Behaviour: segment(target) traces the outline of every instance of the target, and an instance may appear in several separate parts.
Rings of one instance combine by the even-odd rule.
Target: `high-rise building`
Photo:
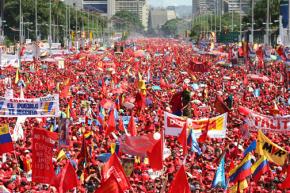
[[[176,14],[175,10],[171,9],[153,8],[150,11],[150,27],[155,30],[159,29],[162,25],[163,25],[169,20],[176,19]]]
[[[218,14],[222,13],[222,15],[225,11],[225,0],[193,0],[196,3],[198,1],[199,9],[199,14]]]
[[[83,9],[91,11],[95,11],[101,14],[101,15],[108,16],[110,19],[115,13],[115,0],[83,0]]]
[[[241,14],[244,15],[249,14],[249,13],[251,9],[251,0],[227,0],[228,7],[228,11],[231,12],[240,13],[240,4],[241,6]]]
[[[138,15],[139,18],[145,30],[148,30],[149,11],[149,8],[147,0],[115,0],[115,8],[116,12],[125,10],[126,11],[132,12],[133,14]]]

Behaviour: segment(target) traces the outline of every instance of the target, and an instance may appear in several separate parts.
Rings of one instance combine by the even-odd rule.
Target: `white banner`
[[[21,116],[28,117],[55,117],[59,116],[59,95],[47,95],[49,96],[38,98],[26,99],[14,98],[10,98],[0,97],[0,117],[23,117]]]
[[[198,139],[201,134],[203,129],[205,129],[208,125],[208,136],[211,138],[225,138],[226,136],[227,124],[227,113],[220,115],[219,116],[208,119],[200,119],[198,120],[188,119],[188,127],[194,129],[195,134]],[[178,136],[181,132],[186,121],[186,118],[181,117],[165,112],[164,116],[165,134],[166,135],[174,136]]]
[[[284,116],[271,116],[263,115],[261,114],[246,108],[244,108],[248,111],[248,115],[246,119],[246,123],[248,124],[250,130],[252,130],[256,131],[260,129],[263,131],[268,132],[268,131],[282,133],[286,134],[290,134],[290,115]]]

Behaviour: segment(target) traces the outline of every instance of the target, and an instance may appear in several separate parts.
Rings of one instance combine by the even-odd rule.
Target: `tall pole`
[[[219,20],[220,24],[220,33],[222,30],[222,15],[221,2],[222,1],[218,0],[219,4],[218,9],[219,9],[219,13],[220,21]]]
[[[241,16],[242,12],[242,2],[241,4],[242,0],[240,0],[239,4],[239,8],[240,12],[239,10],[240,14],[240,17],[239,15],[240,19],[240,41],[242,41],[242,14]]]
[[[252,0],[252,16],[251,31],[251,42],[253,45],[254,41],[254,12],[255,0]]]
[[[37,6],[37,0],[35,0],[35,38],[37,42],[38,38],[38,21],[37,17],[38,13]]]
[[[270,7],[269,0],[267,0],[267,14],[266,29],[266,44],[269,44],[269,24],[270,16],[269,18]]]
[[[217,30],[217,0],[215,0],[215,16],[214,21],[215,19],[214,23],[215,21],[215,34]]]
[[[290,0],[288,2],[288,45],[290,45]]]
[[[232,13],[231,26],[232,30],[231,28],[232,33],[234,30],[234,21],[233,23],[234,17],[234,12],[232,8],[231,14]]]
[[[51,10],[52,12],[51,8],[52,10],[52,4],[51,0],[50,0],[49,7],[49,51],[51,51],[52,41],[52,15]]]
[[[77,23],[78,21],[77,17],[78,15],[76,7],[75,8],[76,15],[75,20],[75,39],[76,45],[74,46],[77,46],[78,37],[78,33],[77,29],[78,29]]]
[[[20,6],[19,10],[20,8],[19,12],[20,16],[19,17],[19,22],[20,20],[19,25],[19,42],[21,46],[22,42],[22,0],[20,0]]]
[[[90,14],[88,10],[87,15],[88,19],[87,23],[87,27],[88,33],[87,31],[88,36],[87,34],[88,40],[90,37],[90,24],[89,26],[90,20]]]

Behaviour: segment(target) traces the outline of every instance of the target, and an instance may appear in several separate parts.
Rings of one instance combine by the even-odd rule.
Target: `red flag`
[[[97,193],[121,193],[120,186],[119,188],[118,182],[114,176],[113,175],[108,178],[110,179],[108,179],[103,183],[102,183],[101,187],[100,187],[94,192]]]
[[[75,170],[71,164],[70,161],[68,161],[61,174],[61,179],[59,189],[59,193],[65,193],[73,188],[78,186],[78,182],[77,177]]]
[[[128,130],[131,135],[132,136],[136,136],[137,134],[137,130],[135,124],[134,117],[135,116],[131,115],[130,120],[128,126]]]
[[[70,86],[68,85],[69,86],[65,86],[61,92],[60,94],[60,98],[67,98],[69,93]]]
[[[160,88],[165,89],[163,88],[167,88],[167,85],[164,79],[161,77],[160,80]]]
[[[249,84],[248,80],[247,75],[244,75],[243,85],[244,83],[244,85],[248,85]]]
[[[122,118],[119,118],[119,120],[118,127],[120,131],[124,131],[124,129],[125,131],[123,122]]]
[[[145,108],[146,104],[146,98],[142,92],[139,92],[137,93],[135,99],[136,97],[136,105],[138,109],[142,109]]]
[[[78,166],[79,164],[78,168],[81,168],[81,163],[82,165],[85,161],[86,163],[90,161],[90,157],[88,151],[87,152],[87,147],[84,135],[83,134],[83,138],[81,150],[77,157],[79,161],[78,162]]]
[[[33,143],[32,152],[33,152],[32,157],[32,180],[33,182],[49,184],[51,180],[55,175],[54,173],[54,169],[52,161],[53,153],[53,149],[58,136],[56,133],[50,132],[43,129],[35,129],[33,130],[33,134],[32,145]]]
[[[158,170],[162,170],[163,166],[163,150],[162,139],[160,139],[153,147],[151,150],[147,152],[148,160],[149,158],[149,163],[150,165],[153,170],[154,171]]]
[[[104,79],[103,81],[102,79],[102,93],[105,94],[107,93],[107,89],[105,83]]]
[[[280,188],[283,189],[289,189],[290,187],[290,165],[288,165],[287,172],[287,176],[285,180],[283,180],[285,181],[280,184],[279,185]]]
[[[225,104],[220,96],[218,96],[217,95],[216,100],[214,105],[217,111],[218,112],[222,114],[228,112],[229,112],[229,110],[227,106]]]
[[[209,128],[210,123],[210,119],[208,119],[206,128],[203,130],[201,135],[198,140],[199,143],[204,143],[206,141],[207,137],[207,135]]]
[[[188,151],[187,148],[187,129],[188,125],[187,124],[187,120],[183,127],[183,130],[182,131],[178,137],[178,142],[182,145],[183,149],[183,154],[186,155]]]
[[[183,164],[181,167],[175,176],[175,177],[170,186],[169,189],[168,193],[189,193],[191,192],[190,189],[187,179],[187,178]]]
[[[130,185],[128,179],[127,179],[121,164],[120,163],[116,154],[113,154],[103,167],[102,171],[102,175],[105,182],[107,180],[112,176],[114,176],[119,184],[119,185],[123,192],[124,191],[130,188]]]
[[[110,114],[109,112],[108,122],[105,134],[107,136],[111,133],[115,131],[116,127],[115,119],[114,114],[114,109],[111,109]]]

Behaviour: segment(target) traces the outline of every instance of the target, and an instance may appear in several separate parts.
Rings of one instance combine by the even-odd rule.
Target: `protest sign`
[[[249,130],[256,131],[260,129],[265,132],[269,131],[273,132],[282,133],[286,134],[286,133],[290,134],[290,115],[284,116],[271,116],[263,115],[259,113],[253,111],[249,109],[242,107],[244,111],[248,112],[247,113],[247,116],[245,122],[248,124]]]
[[[53,149],[55,142],[56,139],[57,141],[57,134],[52,132],[47,131],[42,129],[34,129],[33,132],[33,136],[32,141],[33,145],[32,150],[33,154],[32,155],[32,181],[34,182],[50,184],[51,180],[54,176],[55,175],[52,161],[53,153]]]
[[[198,120],[188,119],[188,127],[194,130],[195,134],[195,135],[198,139],[204,129],[208,126],[208,136],[211,138],[225,138],[226,134],[227,126],[227,113],[220,115],[219,116],[208,119],[200,119]],[[186,120],[184,117],[181,117],[165,112],[164,116],[165,134],[166,135],[174,136],[178,136],[181,132],[184,124],[185,124]],[[208,123],[209,120],[209,125]]]
[[[20,116],[29,117],[55,117],[59,115],[59,96],[57,95],[49,95],[45,97],[26,99],[14,98],[10,98],[0,97],[0,117],[22,117]]]

